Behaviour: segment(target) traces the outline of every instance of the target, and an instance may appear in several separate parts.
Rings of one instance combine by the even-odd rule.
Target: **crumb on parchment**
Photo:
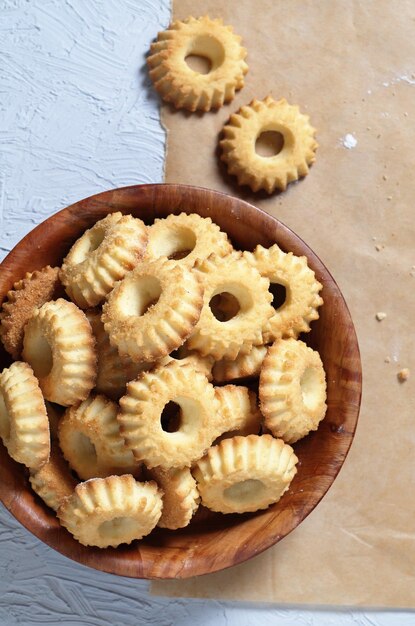
[[[397,374],[398,379],[401,383],[407,381],[410,375],[410,371],[409,368],[402,368]]]
[[[387,316],[388,315],[384,312],[381,311],[376,313],[376,318],[379,322],[380,321],[384,320]]]

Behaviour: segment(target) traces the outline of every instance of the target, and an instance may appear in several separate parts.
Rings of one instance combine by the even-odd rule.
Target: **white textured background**
[[[134,183],[161,182],[163,174],[164,134],[159,122],[158,100],[151,91],[144,68],[144,56],[152,39],[169,22],[170,0],[0,0],[0,259],[35,225],[59,209],[79,199],[110,188]],[[170,625],[265,626],[312,626],[414,626],[415,613],[302,610],[209,601],[170,600],[148,596],[148,583],[100,573],[69,561],[34,538],[0,504],[0,626],[41,624],[134,626],[139,625],[166,626]]]

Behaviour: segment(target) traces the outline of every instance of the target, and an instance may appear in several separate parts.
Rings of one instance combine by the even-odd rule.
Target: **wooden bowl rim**
[[[228,205],[236,204],[241,211],[248,211],[247,215],[259,214],[265,222],[277,227],[282,236],[276,243],[286,242],[295,243],[307,257],[312,267],[319,266],[339,298],[342,310],[342,318],[347,320],[349,327],[349,340],[353,345],[357,359],[357,367],[355,373],[357,388],[354,393],[354,412],[349,425],[349,437],[339,440],[338,460],[330,473],[330,482],[317,490],[311,504],[304,509],[304,515],[283,534],[269,533],[266,541],[257,546],[254,539],[245,551],[237,551],[227,563],[220,562],[211,564],[202,568],[189,565],[171,572],[158,568],[154,568],[154,561],[162,557],[166,548],[162,547],[150,558],[147,553],[153,546],[137,546],[130,559],[118,559],[114,549],[101,550],[82,546],[73,540],[76,546],[58,540],[60,533],[69,533],[61,527],[60,532],[45,536],[45,525],[39,517],[28,517],[19,497],[12,493],[12,487],[0,478],[0,499],[13,516],[30,532],[54,549],[71,559],[99,570],[123,576],[152,579],[183,578],[219,571],[243,562],[263,552],[295,529],[314,509],[330,488],[344,463],[353,440],[358,421],[362,390],[362,378],[360,352],[356,333],[350,313],[343,295],[334,278],[321,260],[303,240],[277,218],[246,201],[222,192],[195,186],[170,183],[156,183],[154,184],[132,185],[109,190],[87,197],[60,210],[39,224],[22,238],[0,263],[0,273],[5,270],[10,276],[8,290],[12,287],[13,268],[15,260],[26,247],[32,247],[35,243],[37,234],[42,232],[46,224],[50,227],[63,224],[62,218],[79,219],[77,213],[84,203],[94,201],[98,205],[107,204],[110,212],[121,209],[111,203],[112,196],[117,193],[147,194],[151,199],[153,209],[156,200],[166,192],[178,193],[182,196],[194,194],[218,201],[224,208]],[[190,547],[180,551],[180,559],[191,559],[195,549]],[[166,550],[178,552],[177,548],[168,546]],[[171,554],[169,558],[177,560],[179,554]],[[179,203],[178,209],[186,211]],[[96,549],[100,556],[96,559]],[[175,209],[168,212],[181,212]],[[3,289],[4,295],[8,291]],[[42,503],[44,509],[48,508]]]

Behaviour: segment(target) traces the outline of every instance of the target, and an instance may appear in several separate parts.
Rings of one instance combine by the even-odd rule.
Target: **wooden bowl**
[[[259,513],[240,515],[221,515],[201,511],[186,529],[175,531],[157,529],[146,538],[129,546],[103,549],[82,546],[59,524],[54,514],[31,490],[25,469],[11,459],[0,443],[0,497],[7,509],[29,530],[40,539],[66,556],[97,569],[121,575],[140,578],[182,578],[209,573],[243,562],[278,542],[296,527],[313,509],[331,486],[343,463],[353,439],[358,417],[361,393],[361,367],[358,344],[352,320],[341,292],[326,267],[303,241],[279,221],[244,201],[211,190],[181,185],[139,185],[105,192],[83,200],[57,213],[35,228],[13,249],[0,266],[0,303],[12,285],[28,271],[39,269],[46,265],[59,265],[72,244],[86,229],[110,212],[119,211],[132,214],[150,223],[157,217],[164,217],[171,213],[192,212],[211,217],[229,235],[236,246],[251,250],[257,243],[267,247],[277,242],[283,250],[306,256],[319,281],[323,284],[324,304],[310,334],[305,337],[307,343],[319,351],[327,374],[328,388],[328,407],[327,414],[319,429],[293,446],[299,459],[298,472],[289,490],[280,502]],[[0,370],[11,362],[4,350],[0,355]]]

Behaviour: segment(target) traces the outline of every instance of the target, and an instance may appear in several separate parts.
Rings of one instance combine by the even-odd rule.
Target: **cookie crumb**
[[[384,312],[377,312],[376,314],[376,318],[379,322],[380,321],[384,320],[387,316],[388,315]]]
[[[392,200],[392,196],[387,196],[387,200],[390,201]]]
[[[391,361],[390,357],[389,356],[385,358],[384,361],[386,363],[390,363]]]
[[[385,182],[387,179],[387,177],[384,173],[382,177]]]
[[[383,249],[384,247],[384,245],[378,244],[375,246],[375,248],[378,252],[379,251]]]
[[[404,382],[408,379],[410,375],[410,371],[409,368],[403,368],[398,372],[397,377],[400,383]]]
[[[356,147],[358,142],[357,141],[353,134],[349,133],[347,133],[341,140],[344,147],[348,149],[352,149]]]

